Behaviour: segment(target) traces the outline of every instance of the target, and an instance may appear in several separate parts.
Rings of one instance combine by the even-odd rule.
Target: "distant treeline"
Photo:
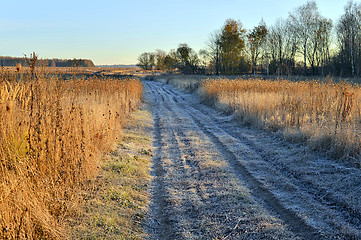
[[[96,65],[96,67],[105,68],[138,68],[138,66],[136,65],[130,65],[120,64],[116,64],[114,65]]]
[[[228,19],[222,27],[211,34],[204,49],[197,53],[186,43],[180,44],[177,49],[173,49],[168,52],[161,50],[141,54],[138,59],[138,66],[148,70],[153,68],[172,71],[176,69],[185,74],[195,74],[199,73],[232,75],[234,74],[255,73],[283,75],[320,75],[361,76],[361,3],[355,3],[351,0],[345,6],[343,15],[335,22],[321,15],[315,1],[310,1],[294,9],[286,19],[279,18],[273,25],[268,25],[262,20],[258,25],[251,29],[245,29],[240,21]]]
[[[39,59],[37,62],[37,66],[61,67],[93,67],[95,66],[92,60],[84,59]],[[0,66],[15,66],[19,63],[23,66],[28,66],[28,62],[27,62],[26,58],[22,58],[8,57],[0,56]]]

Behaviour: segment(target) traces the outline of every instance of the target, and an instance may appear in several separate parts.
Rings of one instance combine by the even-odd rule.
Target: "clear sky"
[[[95,64],[135,64],[140,53],[158,49],[169,50],[177,47],[179,43],[187,43],[196,51],[204,47],[209,35],[223,26],[226,19],[231,18],[241,21],[246,29],[252,29],[263,18],[268,26],[272,25],[277,18],[286,18],[297,7],[308,2],[304,0],[184,0],[101,0],[97,1],[87,0],[0,0],[0,55],[21,57],[34,51],[42,58],[85,58],[92,59]],[[336,22],[343,13],[347,0],[316,0],[320,13]]]

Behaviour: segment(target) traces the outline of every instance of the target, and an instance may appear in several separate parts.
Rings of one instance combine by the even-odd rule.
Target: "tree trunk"
[[[307,48],[307,41],[305,41],[304,44],[303,49],[304,47],[304,75],[306,75],[306,62],[307,58],[306,60]]]
[[[219,48],[217,45],[216,52],[216,75],[219,75]]]
[[[324,60],[323,57],[324,59],[323,53],[321,50],[321,76],[324,76]]]
[[[253,73],[255,76],[256,72],[256,65],[255,54],[256,53],[252,52],[252,59]]]
[[[350,46],[351,62],[352,72],[352,76],[354,76],[355,69],[354,68],[354,63],[353,48],[353,26],[351,29],[351,42]]]
[[[357,76],[360,76],[360,65],[361,53],[360,48],[361,50],[361,43],[359,38],[358,40],[358,50],[357,48],[358,57],[356,61],[356,66],[357,70],[356,72]]]
[[[267,76],[269,76],[269,66],[268,51],[267,45],[268,41],[268,37],[267,36],[269,35],[266,35],[266,41],[265,50],[266,62],[266,66]]]

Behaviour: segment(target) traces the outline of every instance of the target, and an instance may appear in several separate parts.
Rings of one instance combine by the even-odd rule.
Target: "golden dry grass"
[[[339,159],[345,159],[360,167],[359,156],[361,152],[360,129],[361,125],[361,86],[344,83],[334,83],[330,78],[323,81],[294,81],[282,80],[246,79],[239,78],[234,80],[224,79],[211,79],[203,81],[200,91],[204,101],[215,105],[224,110],[235,112],[235,116],[244,122],[258,125],[274,131],[282,130],[286,137],[292,139],[307,140],[311,147]]]
[[[36,67],[37,74],[44,75],[53,75],[59,76],[57,75],[76,76],[82,76],[86,77],[93,76],[94,73],[100,73],[104,76],[113,77],[126,76],[130,76],[143,77],[147,75],[152,74],[158,75],[162,73],[162,71],[156,70],[144,70],[138,67],[75,67],[50,67],[41,65]],[[21,66],[21,64],[17,64],[16,66],[10,66],[2,67],[2,71],[13,74],[19,72],[24,74],[28,73],[32,68],[28,66]],[[29,61],[32,59],[30,57]]]
[[[47,77],[38,73],[36,79],[31,73],[14,73],[4,70],[0,72],[0,222],[0,239],[51,239],[64,238],[63,220],[72,214],[73,210],[77,205],[78,192],[86,181],[92,178],[96,172],[98,167],[100,156],[110,148],[118,138],[128,113],[137,107],[141,97],[142,87],[139,80],[133,79],[116,80],[112,79],[96,79],[62,81],[54,77]]]

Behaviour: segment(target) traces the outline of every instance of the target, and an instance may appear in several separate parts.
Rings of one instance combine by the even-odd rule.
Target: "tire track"
[[[170,92],[173,98],[178,98],[176,103],[180,105],[188,106],[183,109],[187,109],[188,114],[192,115],[192,117],[204,131],[208,131],[208,136],[217,142],[218,135],[213,133],[219,131],[235,139],[248,147],[253,154],[260,158],[269,165],[270,171],[274,171],[285,176],[290,181],[294,183],[301,191],[310,195],[316,203],[320,205],[320,209],[324,208],[331,213],[331,218],[334,217],[333,224],[334,235],[330,234],[328,237],[334,239],[358,239],[360,236],[360,231],[361,213],[360,209],[344,200],[334,196],[333,193],[322,187],[316,186],[317,182],[313,182],[311,178],[306,178],[298,172],[290,168],[279,159],[275,157],[273,153],[264,148],[257,143],[256,145],[254,137],[238,131],[234,131],[235,124],[232,125],[233,121],[224,121],[217,119],[213,109],[201,107],[198,101],[193,100],[191,95],[187,95],[187,102],[183,101],[185,98],[175,90],[168,86],[168,93]],[[349,170],[340,166],[339,171],[347,175]],[[278,200],[282,207],[298,218],[300,219],[294,212],[289,210]],[[232,151],[230,156],[228,152],[229,159],[236,159],[237,156]],[[227,146],[228,142],[221,143],[227,151],[230,151]],[[249,172],[245,166],[243,166],[250,176],[254,178],[253,173]],[[257,184],[263,185],[259,180]],[[270,191],[266,189],[269,193],[275,197]],[[324,235],[328,230],[323,230]],[[328,174],[329,169],[324,172]],[[301,219],[304,223],[308,226],[306,222]],[[317,173],[322,174],[322,170]],[[322,230],[317,228],[318,231]],[[217,134],[220,136],[223,134]],[[213,126],[215,124],[218,126]]]
[[[218,137],[206,128],[204,124],[190,113],[195,122],[217,146],[220,151],[230,162],[237,174],[241,179],[245,181],[252,190],[252,194],[258,199],[260,199],[285,222],[296,235],[302,237],[306,239],[316,239],[321,237],[314,228],[308,225],[300,218],[294,213],[283,206],[280,201],[259,182],[237,159],[233,152],[228,149],[219,139]]]
[[[295,236],[290,238],[288,231],[282,239],[294,239],[298,237],[304,239],[358,239],[359,210],[335,198],[327,191],[317,186],[288,166],[266,149],[262,149],[258,142],[254,142],[254,137],[235,130],[234,126],[228,128],[233,121],[225,122],[217,118],[215,113],[205,109],[195,100],[194,96],[181,93],[167,85],[155,82],[146,82],[145,84],[153,98],[155,130],[155,145],[157,149],[154,167],[159,167],[162,171],[155,171],[156,178],[155,185],[159,190],[156,194],[163,193],[163,199],[160,205],[163,211],[157,211],[156,216],[160,218],[158,236],[154,239],[221,239],[226,236],[234,237],[238,234],[250,234],[238,223],[250,223],[252,218],[248,217],[241,220],[236,220],[237,213],[231,214],[226,211],[227,200],[216,196],[211,201],[208,193],[215,194],[210,189],[215,188],[213,183],[220,185],[225,184],[219,175],[207,179],[202,158],[198,151],[215,151],[229,165],[232,173],[227,173],[226,179],[233,173],[239,181],[239,187],[243,184],[247,186],[258,205],[268,209],[272,215],[283,221],[287,227]],[[299,199],[312,199],[312,207],[307,208],[308,202],[301,203],[306,211],[291,207],[284,201],[288,194],[280,196],[272,191],[277,185],[272,185],[277,178],[282,179],[280,185],[293,185],[296,189],[298,195],[306,195]],[[313,207],[317,207],[319,211],[326,211],[331,213],[329,220],[315,224],[311,221],[305,221],[305,214]],[[177,204],[171,205],[174,198],[168,190],[170,185],[181,195]],[[265,163],[257,169],[263,174],[255,173],[248,160]],[[206,142],[202,149],[194,145],[193,136],[197,136],[202,141]],[[223,221],[215,232],[211,232],[210,227],[215,222],[212,216],[218,221]],[[217,212],[212,213],[206,212],[217,206],[221,212],[227,212],[224,216]],[[259,177],[280,174],[269,182]],[[230,187],[224,187],[222,191],[235,191]],[[169,165],[164,165],[167,158],[171,158]],[[173,179],[183,177],[183,182]],[[228,228],[227,224],[233,224],[234,228]],[[289,192],[293,197],[297,193]],[[158,202],[158,197],[154,195],[154,199]],[[332,232],[328,233],[328,228],[332,228]],[[248,237],[238,237],[237,239],[245,239]],[[256,217],[256,222],[262,221]],[[351,225],[345,226],[346,221]],[[341,223],[336,222],[342,218]],[[231,208],[241,207],[236,205]],[[179,187],[179,183],[185,184]],[[165,152],[170,155],[164,156]],[[204,184],[205,180],[210,182]]]
[[[291,179],[297,182],[297,186],[301,188],[305,192],[313,196],[315,200],[325,205],[338,212],[342,215],[343,221],[357,228],[361,223],[361,210],[341,199],[335,197],[333,193],[324,188],[315,185],[316,183],[309,179],[305,179],[303,175],[289,167],[277,158],[275,157],[273,152],[267,150],[256,144],[254,139],[247,134],[228,130],[234,128],[230,126],[232,122],[225,123],[218,119],[213,115],[209,114],[197,104],[191,104],[192,109],[193,109],[204,116],[211,119],[215,123],[224,131],[229,135],[237,139],[246,145],[251,149],[261,158],[267,162],[273,170],[287,176],[291,181]],[[342,228],[341,224],[336,225],[337,228]],[[322,175],[322,172],[318,173]]]
[[[166,126],[162,127],[160,123],[163,117],[173,112],[169,111],[164,111],[164,109],[169,110],[166,106],[167,96],[162,95],[158,90],[147,86],[151,89],[154,96],[153,102],[156,107],[154,114],[154,121],[155,129],[154,133],[155,137],[155,146],[158,146],[155,153],[154,164],[154,174],[157,180],[154,181],[153,202],[157,205],[153,208],[158,209],[154,214],[159,225],[157,231],[153,235],[153,239],[182,239],[182,232],[176,224],[182,220],[178,217],[198,219],[200,218],[197,208],[192,201],[187,202],[187,208],[191,210],[189,211],[180,212],[180,214],[173,214],[179,211],[173,205],[175,200],[167,189],[171,184],[174,189],[175,190],[183,192],[186,196],[183,198],[188,199],[205,199],[201,196],[201,192],[198,187],[196,193],[187,191],[187,186],[184,184],[172,184],[172,175],[178,176],[180,175],[187,179],[191,178],[189,170],[189,160],[182,158],[185,154],[180,145],[180,140],[178,135],[179,131],[173,126]],[[164,156],[164,151],[169,151],[170,156],[172,156],[171,162],[165,167],[163,162],[168,158]],[[181,228],[188,229],[193,229],[192,222],[184,222]],[[187,237],[194,239],[198,237],[196,231],[195,234],[189,233]],[[167,138],[164,138],[161,131],[163,131]],[[177,121],[179,119],[173,118]]]
[[[302,237],[306,239],[313,239],[320,238],[320,236],[314,228],[308,225],[300,218],[293,212],[285,208],[273,194],[263,187],[261,183],[239,162],[233,152],[228,149],[219,139],[218,137],[206,128],[204,124],[202,124],[200,119],[194,116],[188,108],[187,112],[194,122],[215,144],[224,157],[229,160],[237,175],[241,177],[249,186],[252,190],[252,194],[257,198],[262,200],[272,211],[276,212],[279,217],[287,224],[296,235]],[[174,91],[167,91],[163,86],[162,89],[167,95],[168,101],[174,100],[173,106],[180,102],[175,98],[180,96],[176,94],[175,95]],[[167,104],[164,106],[178,119],[178,114]]]
[[[233,152],[228,149],[219,139],[217,136],[207,129],[200,119],[194,116],[188,108],[187,112],[194,122],[215,144],[225,158],[229,160],[232,166],[240,177],[247,183],[252,190],[252,194],[257,198],[261,200],[269,206],[267,207],[273,210],[291,229],[295,234],[306,239],[315,239],[321,237],[314,228],[308,225],[301,219],[295,214],[291,211],[285,208],[273,194],[263,187],[261,183],[255,178],[252,175],[237,159]],[[173,92],[175,91],[166,91],[163,86],[162,88],[166,94],[171,95],[176,95],[172,97],[168,95],[168,100],[173,99],[175,103],[179,103],[179,101],[175,100],[176,96],[180,97]],[[166,106],[169,110],[175,112],[168,106]]]
[[[314,182],[305,178],[297,172],[291,169],[274,157],[272,153],[262,148],[255,143],[250,137],[245,134],[230,131],[220,120],[213,116],[208,114],[202,109],[195,104],[192,104],[191,107],[200,113],[205,117],[210,118],[224,131],[231,136],[237,139],[245,144],[257,154],[261,158],[268,162],[275,171],[281,172],[285,175],[287,175],[290,179],[294,179],[298,182],[297,186],[301,187],[303,191],[304,191],[310,194],[318,201],[335,209],[344,213],[345,217],[345,221],[356,226],[360,225],[361,215],[361,210],[356,208],[345,202],[337,198],[331,193],[325,189],[316,186]]]
[[[155,155],[153,159],[153,174],[155,178],[153,181],[153,196],[152,207],[155,211],[154,215],[157,215],[156,223],[154,228],[155,234],[159,239],[165,239],[168,237],[176,237],[173,236],[175,232],[174,227],[165,209],[168,205],[166,197],[167,195],[165,185],[165,181],[164,177],[166,172],[162,164],[162,155],[164,143],[163,143],[159,113],[159,109],[154,109],[153,113],[154,127],[154,144],[156,148],[155,151]],[[159,101],[159,97],[155,96],[153,100],[153,104],[156,105]]]

